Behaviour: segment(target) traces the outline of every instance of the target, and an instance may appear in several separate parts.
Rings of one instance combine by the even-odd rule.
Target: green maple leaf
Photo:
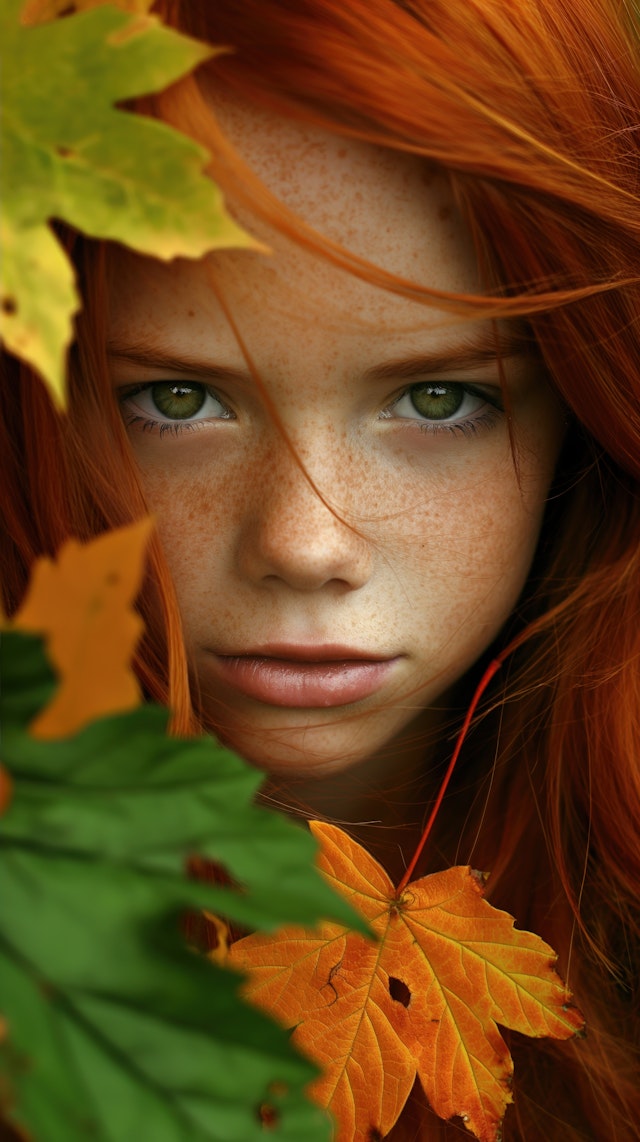
[[[206,907],[254,927],[272,927],[288,920],[307,922],[326,915],[350,924],[355,918],[347,904],[331,892],[311,864],[315,845],[308,833],[276,814],[251,804],[260,776],[210,739],[178,740],[165,737],[166,712],[150,706],[96,722],[68,740],[47,742],[31,739],[26,728],[50,696],[54,683],[38,639],[11,632],[3,636],[3,762],[11,784],[10,802],[0,821],[0,1007],[9,1031],[0,1056],[6,1112],[31,1132],[35,1142],[124,1142],[139,1137],[161,1142],[258,1142],[264,1135],[259,1108],[272,1106],[274,1138],[320,1142],[328,1137],[328,1122],[302,1095],[315,1070],[294,1052],[285,1033],[237,998],[237,977],[183,947],[179,921],[186,908]],[[223,863],[241,890],[192,882],[184,877],[185,857],[196,852]]]
[[[3,176],[0,234],[4,253],[0,289],[0,330],[9,350],[29,361],[43,376],[56,403],[64,405],[65,356],[72,337],[72,318],[78,307],[72,268],[48,225],[50,219],[63,220],[90,236],[117,240],[139,251],[165,259],[180,255],[196,257],[215,247],[256,245],[225,212],[220,191],[202,172],[208,155],[200,146],[160,122],[116,108],[113,104],[163,89],[214,53],[214,49],[162,26],[155,17],[102,6],[32,28],[20,25],[21,0],[3,0],[0,21],[3,62],[1,83]]]

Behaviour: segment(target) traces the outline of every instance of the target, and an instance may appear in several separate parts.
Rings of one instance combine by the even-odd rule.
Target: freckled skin
[[[429,726],[431,708],[471,666],[504,624],[526,581],[562,436],[561,414],[530,361],[506,363],[520,468],[518,483],[503,413],[466,431],[422,432],[416,419],[384,415],[407,382],[365,380],[365,372],[393,358],[425,352],[462,340],[473,330],[441,312],[382,291],[353,277],[237,211],[273,252],[223,251],[201,261],[161,264],[119,252],[113,276],[112,334],[120,343],[156,337],[175,354],[196,354],[214,366],[246,371],[245,360],[211,287],[216,281],[282,424],[275,423],[262,390],[250,377],[209,382],[234,419],[211,416],[180,435],[129,427],[150,507],[155,513],[179,598],[193,674],[221,736],[256,764],[286,777],[337,775],[360,762],[373,773],[415,726]],[[479,287],[473,252],[444,179],[414,159],[328,135],[233,103],[222,103],[219,114],[238,148],[270,188],[318,230],[392,272],[437,288],[470,292]],[[245,697],[215,679],[210,652],[237,653],[272,642],[333,642],[399,658],[391,677],[378,693],[355,704],[329,709],[283,709]],[[182,377],[155,367],[115,363],[115,387]],[[499,389],[497,368],[490,364],[476,374],[443,378]],[[295,462],[282,427],[305,470]]]

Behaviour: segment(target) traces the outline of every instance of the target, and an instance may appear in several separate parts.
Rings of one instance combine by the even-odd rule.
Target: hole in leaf
[[[8,808],[12,798],[13,788],[12,778],[5,767],[0,764],[0,815]],[[3,1022],[0,1018],[0,1040],[3,1036]]]
[[[222,864],[207,859],[194,854],[187,857],[185,864],[185,870],[189,879],[221,886],[239,888],[238,882],[234,880]]]
[[[389,977],[389,992],[393,1000],[402,1004],[405,1008],[409,1007],[411,1000],[411,992],[407,985],[399,979],[395,977]]]
[[[189,911],[183,915],[182,930],[188,943],[206,954],[216,950],[219,946],[219,926],[208,921],[204,913]],[[222,865],[196,855],[190,855],[185,862],[185,871],[189,879],[231,888],[241,890],[238,884]],[[229,923],[225,925],[228,931],[228,944],[232,943],[248,933],[237,924]]]
[[[264,1130],[272,1130],[276,1128],[280,1118],[278,1110],[272,1105],[268,1103],[264,1103],[260,1105],[258,1112],[258,1117],[262,1125]]]
[[[18,307],[16,299],[7,295],[2,297],[1,303],[1,308],[3,313],[9,316],[12,316],[16,314]]]
[[[0,1142],[27,1142],[27,1136],[22,1133],[18,1133],[10,1123],[2,1119],[0,1122]]]

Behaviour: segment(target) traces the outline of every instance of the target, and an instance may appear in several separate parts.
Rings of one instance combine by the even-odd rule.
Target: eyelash
[[[192,432],[202,428],[207,424],[206,420],[186,421],[161,421],[139,415],[132,414],[126,417],[125,422],[127,428],[137,426],[144,432],[148,433],[157,432],[160,438],[168,433],[176,437],[186,432]]]
[[[467,421],[447,423],[423,422],[416,422],[417,429],[424,434],[435,435],[446,433],[453,435],[459,434],[468,436],[477,434],[480,430],[494,427],[501,414],[501,410],[495,406],[483,414]]]
[[[458,382],[440,382],[443,387],[455,387],[461,389],[463,393],[478,398],[489,406],[484,413],[461,421],[420,420],[416,417],[392,417],[392,410],[407,396],[422,386],[424,381],[405,387],[381,413],[383,419],[396,419],[423,433],[431,435],[449,434],[474,435],[483,430],[490,429],[504,414],[504,405],[499,395],[492,396],[475,386]],[[222,417],[187,420],[162,420],[127,411],[123,409],[123,414],[127,428],[138,426],[143,433],[157,432],[160,438],[169,433],[175,437],[204,428],[211,419],[232,420],[236,417],[232,415]],[[119,402],[123,407],[133,397],[149,390],[161,382],[153,381],[120,391]],[[201,388],[225,408],[227,407],[213,390],[200,383],[190,383],[192,387]]]

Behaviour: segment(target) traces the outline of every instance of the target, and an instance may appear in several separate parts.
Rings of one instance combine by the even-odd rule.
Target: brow
[[[410,380],[420,376],[438,374],[464,373],[514,357],[526,357],[531,355],[531,346],[522,334],[501,332],[497,336],[482,333],[456,346],[444,347],[408,358],[405,356],[390,360],[367,371],[365,375],[366,381],[395,380]]]
[[[200,358],[187,353],[176,353],[164,348],[159,343],[137,340],[130,343],[109,342],[107,346],[107,355],[113,360],[159,370],[165,370],[198,377],[223,377],[247,381],[247,370],[239,370],[229,366],[219,366],[204,358]]]
[[[510,358],[530,355],[531,347],[521,333],[502,332],[496,337],[484,332],[456,346],[447,346],[424,353],[396,358],[367,370],[364,375],[365,381],[407,380],[417,377],[442,373],[462,373]],[[157,342],[137,339],[128,343],[110,342],[107,348],[108,356],[115,360],[157,370],[165,370],[201,378],[223,378],[247,382],[249,371],[215,364],[212,360],[185,353],[176,353]]]

